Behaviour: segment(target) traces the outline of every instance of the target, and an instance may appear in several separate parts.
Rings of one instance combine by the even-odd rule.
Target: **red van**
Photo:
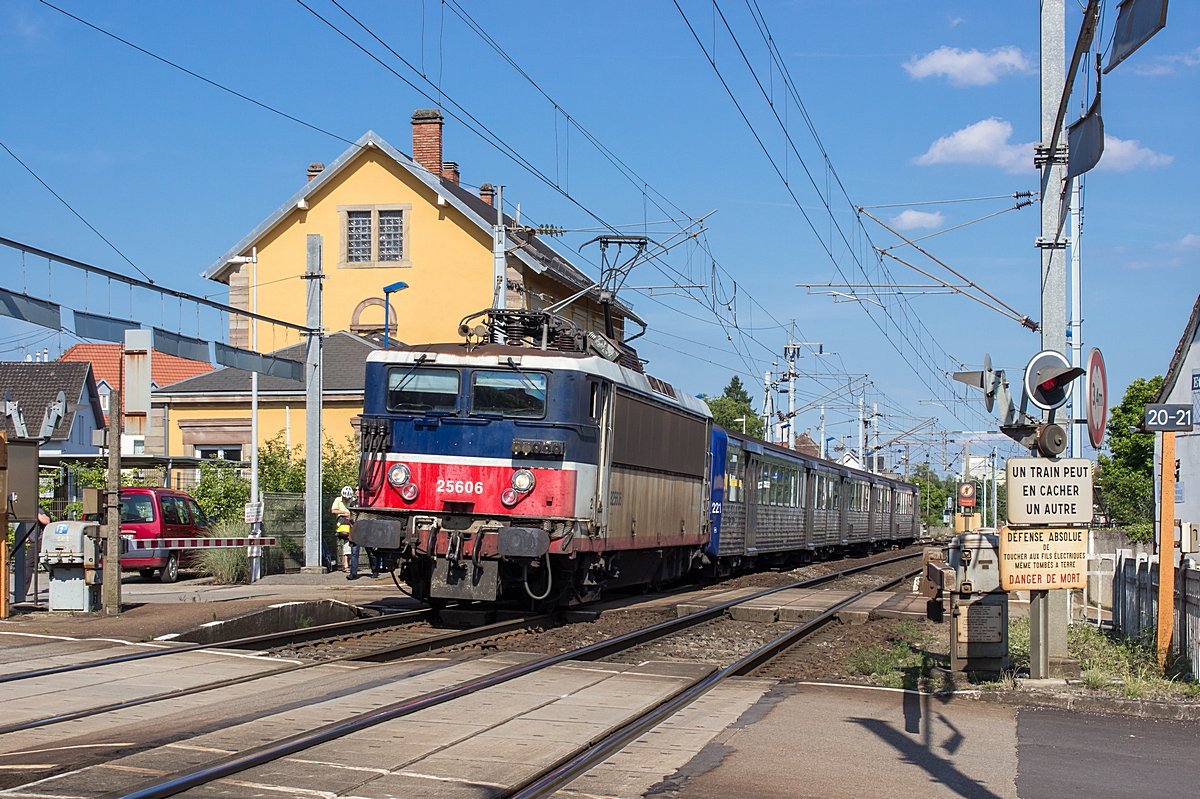
[[[121,489],[119,496],[121,516],[121,534],[123,538],[146,539],[205,537],[209,535],[210,524],[194,499],[184,493],[166,488],[130,487]],[[160,582],[169,583],[177,580],[180,567],[189,565],[188,559],[194,550],[177,551],[164,549],[130,550],[121,557],[122,570],[137,570],[144,579],[150,579],[158,570]]]

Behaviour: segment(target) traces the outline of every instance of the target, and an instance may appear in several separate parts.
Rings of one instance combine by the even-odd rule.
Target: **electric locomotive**
[[[353,536],[410,586],[414,596],[431,604],[527,597],[545,606],[595,599],[605,588],[666,583],[700,567],[717,574],[790,557],[806,559],[857,547],[867,549],[916,538],[914,486],[851,470],[716,427],[705,403],[642,371],[641,363],[629,346],[543,311],[486,311],[468,318],[459,326],[464,342],[395,347],[367,357],[364,411],[361,421],[362,458]]]
[[[700,563],[710,534],[710,460],[711,416],[704,402],[642,372],[633,350],[595,332],[583,332],[563,318],[539,312],[485,312],[486,324],[463,323],[464,343],[397,347],[369,355],[361,430],[363,453],[354,539],[381,555],[386,568],[397,568],[418,599],[491,601],[513,594],[548,603],[595,597],[603,588],[674,580]]]

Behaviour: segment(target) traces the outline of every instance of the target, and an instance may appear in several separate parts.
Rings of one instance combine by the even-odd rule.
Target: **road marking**
[[[87,767],[44,778],[12,788],[0,791],[0,795],[11,795],[16,794],[24,796],[29,794],[18,794],[19,791],[53,780],[62,778],[83,772]],[[43,797],[43,799],[85,799],[84,797],[64,796],[54,796],[37,794],[32,795]]]
[[[92,748],[105,748],[127,746],[133,746],[134,742],[117,742],[115,743],[87,744],[64,746],[4,753],[0,753],[0,757],[8,757],[22,755],[44,753],[57,751]]]
[[[424,774],[417,772],[401,771],[391,773],[399,775],[442,782],[471,785],[504,789],[510,787],[505,785],[461,778],[437,776]]]
[[[922,696],[955,695],[977,695],[983,692],[978,689],[957,689],[949,691],[929,692],[923,692],[918,690],[877,686],[852,684],[835,682],[811,681],[789,681],[788,684],[838,688],[911,694]]]
[[[163,746],[163,748],[172,748],[192,751],[196,751],[220,754],[228,755],[236,753],[232,750],[225,750],[217,748],[206,747],[176,743],[171,743]]]
[[[0,770],[14,771],[21,770],[43,770],[57,767],[58,764],[24,764],[20,765],[0,765]]]
[[[150,642],[133,642],[120,639],[98,638],[82,638],[67,636],[50,635],[8,631],[0,631],[0,635],[7,635],[23,637],[28,637],[51,640],[70,641],[94,641],[107,642],[131,646],[146,646],[157,649],[164,647],[156,646]]]
[[[355,771],[359,771],[378,774],[382,775],[392,773],[387,769],[354,766],[324,761],[317,761],[294,758],[286,758],[290,762],[323,766],[327,767]]]
[[[126,772],[156,776],[161,776],[170,773],[162,770],[151,769],[114,764],[100,763],[94,767]]]

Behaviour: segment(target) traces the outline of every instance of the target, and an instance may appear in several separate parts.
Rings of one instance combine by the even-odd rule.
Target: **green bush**
[[[200,571],[212,577],[216,584],[230,584],[246,582],[249,578],[250,570],[249,559],[245,548],[217,548],[201,550],[196,557],[195,564]]]

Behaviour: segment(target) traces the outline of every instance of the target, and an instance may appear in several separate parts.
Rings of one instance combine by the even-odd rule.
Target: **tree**
[[[734,420],[745,418],[745,430],[748,435],[761,438],[763,433],[763,421],[754,409],[751,398],[738,377],[734,376],[720,397],[712,398],[701,395],[713,414],[715,423],[730,430],[741,431],[743,422]]]
[[[200,462],[200,480],[188,491],[213,524],[225,521],[243,519],[244,505],[250,500],[250,481],[240,476],[234,463],[213,459],[205,459]]]
[[[918,463],[914,467],[909,481],[920,488],[920,506],[918,513],[922,521],[930,527],[943,527],[943,513],[947,497],[952,496],[956,482],[951,476],[945,479],[939,478],[928,464]]]
[[[1101,502],[1114,522],[1125,527],[1131,541],[1150,541],[1153,537],[1154,503],[1153,462],[1154,454],[1154,434],[1131,432],[1144,417],[1144,406],[1151,402],[1162,386],[1163,380],[1160,375],[1150,379],[1136,378],[1126,389],[1120,404],[1110,409],[1110,418],[1107,426],[1106,447],[1111,455],[1099,454],[1096,482]]]

